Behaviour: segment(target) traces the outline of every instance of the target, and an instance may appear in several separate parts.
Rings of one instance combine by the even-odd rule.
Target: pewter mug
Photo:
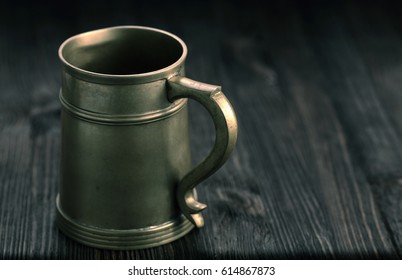
[[[112,249],[137,249],[162,245],[182,237],[195,227],[203,227],[203,219],[200,212],[207,206],[197,201],[194,187],[214,172],[225,162],[235,145],[237,134],[237,123],[234,111],[219,87],[194,81],[185,77],[184,67],[187,51],[185,43],[175,35],[158,29],[136,26],[120,26],[83,33],[68,39],[60,46],[59,54],[62,64],[62,84],[60,93],[62,150],[61,155],[61,184],[56,203],[57,209],[57,223],[62,232],[79,242],[94,247]],[[213,118],[216,134],[215,144],[209,155],[193,169],[191,163],[188,122],[187,98],[195,99],[205,107]]]

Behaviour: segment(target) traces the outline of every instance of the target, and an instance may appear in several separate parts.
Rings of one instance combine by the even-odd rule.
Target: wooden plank
[[[29,117],[30,105],[30,98],[27,85],[27,77],[20,75],[24,66],[24,58],[30,52],[14,46],[26,42],[23,38],[9,37],[9,31],[6,26],[0,24],[0,128],[0,259],[6,256],[24,258],[28,244],[27,239],[29,233],[28,226],[31,200],[29,188],[31,181],[31,146],[32,142],[30,137],[31,131]],[[21,32],[20,26],[16,25],[14,32]]]
[[[402,180],[400,179],[393,182],[390,181],[386,182],[380,182],[373,185],[373,190],[375,195],[375,199],[379,206],[381,216],[383,219],[388,231],[392,233],[391,237],[393,243],[395,247],[398,251],[400,257],[402,254],[402,223],[401,219],[402,207]]]
[[[278,84],[282,86],[284,95],[290,95],[289,100],[295,100],[295,108],[288,112],[284,110],[283,114],[288,116],[295,112],[300,111],[294,118],[303,121],[291,121],[303,131],[299,138],[306,137],[305,142],[299,140],[297,144],[286,146],[287,150],[298,145],[300,161],[306,164],[303,169],[305,173],[302,180],[307,186],[292,187],[300,197],[305,193],[305,205],[310,199],[313,206],[309,209],[300,206],[300,211],[306,211],[304,215],[310,217],[311,229],[305,221],[303,225],[308,231],[314,232],[318,240],[322,238],[331,254],[348,256],[352,251],[355,258],[360,254],[371,254],[375,256],[394,253],[393,245],[384,225],[380,221],[379,214],[373,199],[369,185],[362,171],[351,158],[349,145],[337,109],[333,104],[331,96],[327,95],[327,88],[333,84],[328,84],[327,80],[319,61],[315,55],[315,48],[308,39],[304,37],[305,31],[301,28],[303,24],[303,17],[286,5],[282,10],[276,11],[260,23],[266,27],[263,41],[268,50],[265,57],[269,57],[272,66],[277,68],[278,78]],[[288,24],[279,24],[276,17],[280,18]],[[329,47],[326,51],[327,56],[333,55]],[[264,55],[254,61],[263,61]],[[299,199],[295,199],[294,204],[300,203]],[[315,228],[314,220],[320,226]]]
[[[341,7],[335,3],[325,5],[314,5],[314,13],[310,12],[312,7],[305,7],[303,25],[309,41],[313,44],[315,53],[320,63],[320,67],[328,81],[326,91],[329,95],[343,127],[356,159],[362,163],[370,180],[384,180],[401,176],[402,166],[402,160],[401,139],[392,122],[392,115],[384,104],[382,96],[383,88],[377,88],[379,80],[382,76],[377,73],[371,73],[363,56],[372,50],[373,45],[365,43],[362,37],[356,37],[352,30],[361,28],[361,24],[358,19],[365,21],[366,37],[370,37],[376,32],[390,32],[383,24],[378,26],[366,16],[368,2],[358,6],[349,12],[349,19],[354,17],[356,12],[356,19],[349,23],[346,19],[347,7]],[[383,54],[376,59],[386,62],[388,57]],[[378,19],[387,21],[386,15],[377,14]],[[386,76],[392,79],[392,73]],[[374,13],[379,13],[377,9]]]
[[[399,90],[402,86],[402,74],[400,66],[402,62],[402,47],[401,30],[399,30],[393,25],[394,18],[389,16],[389,9],[393,7],[385,7],[375,2],[369,2],[365,4],[364,14],[358,5],[351,3],[348,5],[346,18],[350,26],[349,30],[353,39],[356,43],[357,50],[366,68],[367,74],[372,80],[372,85],[381,108],[380,114],[383,114],[383,119],[387,119],[391,127],[395,131],[393,134],[394,139],[384,140],[388,142],[389,149],[397,154],[402,142],[402,116],[400,108],[402,103],[402,97]],[[395,162],[394,169],[398,170],[391,176],[387,176],[384,178],[378,178],[386,181],[387,179],[394,180],[401,177],[402,168],[399,162]],[[386,169],[387,165],[381,167]]]
[[[168,15],[169,2],[157,9],[151,4],[135,5],[127,1],[115,14],[102,6],[98,15],[88,13],[90,6],[74,4],[74,9],[54,13],[34,7],[16,21],[29,22],[29,28],[19,28],[14,38],[10,28],[0,28],[0,35],[7,40],[0,41],[0,69],[0,207],[0,258],[87,259],[198,259],[303,258],[396,258],[395,239],[387,230],[396,215],[379,211],[365,175],[395,174],[392,165],[399,162],[399,150],[394,150],[395,156],[388,158],[384,155],[395,144],[397,137],[370,86],[373,82],[363,69],[362,61],[353,59],[358,52],[344,29],[338,30],[338,18],[329,10],[330,20],[322,19],[315,14],[299,13],[295,4],[286,2],[267,11],[264,7],[210,1],[196,11],[191,3],[175,6]],[[188,76],[204,82],[221,84],[238,115],[240,131],[237,149],[227,164],[218,172],[199,186],[200,200],[207,203],[209,207],[205,213],[206,226],[173,243],[157,248],[133,251],[113,251],[93,249],[70,240],[58,231],[54,223],[54,201],[58,191],[60,146],[58,89],[59,85],[59,67],[56,51],[62,39],[79,32],[108,25],[121,25],[121,21],[133,24],[156,26],[174,32],[188,42],[190,50],[187,67]],[[192,150],[196,161],[206,155],[213,141],[213,131],[209,117],[203,109],[192,102],[191,107]],[[377,133],[385,133],[386,144],[377,139],[367,139],[369,127]],[[316,23],[321,20],[333,34],[327,35]],[[350,62],[339,62],[339,50]],[[355,120],[351,105],[359,107]],[[366,162],[370,158],[380,160],[376,165]],[[355,89],[361,83],[366,84],[363,92]],[[329,61],[334,63],[334,69],[327,69]],[[15,49],[15,40],[22,40],[21,44]],[[321,35],[323,42],[319,41],[314,35]],[[373,106],[383,111],[370,111]],[[346,42],[336,42],[346,37]],[[355,160],[360,155],[364,160]]]
[[[27,237],[30,231],[28,227],[31,199],[29,190],[30,180],[30,156],[31,150],[30,129],[29,122],[19,119],[18,121],[12,122],[8,125],[2,125],[0,133],[0,182],[1,186],[0,191],[0,259],[7,257],[16,257],[20,258],[26,256],[26,247],[28,246]]]
[[[361,8],[354,3],[348,3],[347,10],[347,19],[351,26],[350,30],[355,41],[359,52],[366,66],[368,72],[373,82],[377,96],[390,123],[395,130],[396,137],[397,137],[395,145],[399,148],[402,144],[402,116],[401,112],[402,96],[399,91],[402,87],[402,74],[401,70],[402,56],[402,46],[401,29],[395,23],[395,12],[400,11],[400,7],[388,6],[385,7],[376,2],[369,2],[365,4],[364,14]],[[402,251],[402,222],[399,218],[402,214],[402,210],[400,206],[402,205],[402,195],[400,183],[401,179],[401,173],[397,172],[390,176],[373,178],[373,189],[377,199],[380,210],[388,229],[392,234],[392,238],[395,245],[398,249],[400,256]],[[395,168],[400,168],[399,163]]]

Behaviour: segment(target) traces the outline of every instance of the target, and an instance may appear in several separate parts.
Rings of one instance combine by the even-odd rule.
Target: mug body
[[[61,122],[62,131],[61,184],[57,204],[57,221],[60,229],[67,235],[80,242],[94,247],[114,249],[132,249],[152,247],[170,242],[181,237],[194,227],[181,213],[177,204],[176,195],[177,184],[191,168],[188,127],[187,100],[183,98],[172,103],[168,101],[166,79],[173,75],[184,75],[184,63],[187,51],[184,43],[172,34],[156,29],[134,26],[123,26],[94,31],[74,36],[61,45],[59,52],[63,65],[60,99],[62,105]]]

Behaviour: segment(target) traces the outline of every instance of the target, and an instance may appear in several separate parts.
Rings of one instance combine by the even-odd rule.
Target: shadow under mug
[[[184,64],[188,49],[181,39],[174,35],[158,29],[136,26],[121,26],[93,31],[77,35],[66,40],[59,49],[59,56],[62,62],[62,84],[60,93],[62,138],[61,169],[61,184],[57,202],[57,223],[62,232],[79,242],[94,247],[112,249],[137,249],[161,245],[180,238],[195,227],[203,227],[203,219],[200,212],[207,206],[197,201],[194,187],[213,173],[225,162],[235,145],[237,137],[237,121],[232,107],[219,87],[194,81],[184,77]],[[214,122],[216,134],[215,144],[209,155],[196,167],[192,169],[188,128],[187,97],[199,102],[208,110]]]

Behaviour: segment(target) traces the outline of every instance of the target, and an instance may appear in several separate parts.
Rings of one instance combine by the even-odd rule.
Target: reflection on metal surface
[[[235,145],[237,134],[237,122],[231,105],[218,87],[193,81],[184,77],[184,65],[187,49],[183,41],[174,35],[157,29],[131,26],[104,29],[81,34],[68,39],[60,48],[59,53],[63,66],[60,100],[63,108],[61,115],[62,128],[61,179],[60,193],[57,202],[57,222],[60,229],[67,235],[81,243],[91,246],[110,249],[135,249],[152,247],[168,243],[183,236],[196,226],[201,227],[204,223],[200,211],[207,206],[196,200],[194,187],[214,172],[225,162]],[[214,121],[216,133],[215,145],[209,156],[192,170],[188,129],[187,98],[193,98],[207,108]]]

